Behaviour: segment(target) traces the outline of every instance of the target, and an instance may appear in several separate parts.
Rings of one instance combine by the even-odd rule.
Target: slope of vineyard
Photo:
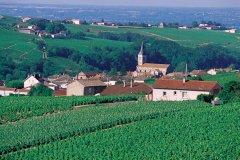
[[[41,115],[54,113],[67,110],[72,110],[75,106],[91,104],[108,103],[115,102],[130,101],[134,101],[139,100],[137,99],[141,97],[141,95],[124,95],[120,96],[103,96],[99,97],[95,96],[89,96],[75,97],[77,96],[69,97],[17,97],[19,98],[13,97],[1,97],[0,102],[0,125],[8,122],[12,122],[16,121],[20,119],[24,119],[35,116],[41,116]]]
[[[163,112],[163,116],[137,122],[132,124],[114,128],[113,129],[97,131],[97,132],[81,136],[76,136],[42,145],[38,145],[32,148],[2,155],[1,159],[32,159],[33,157],[36,159],[239,159],[240,155],[240,140],[239,136],[240,124],[240,110],[239,103],[234,103],[218,107],[198,107],[193,105],[194,102],[191,103],[185,102],[182,107],[184,108],[189,106],[189,109],[179,110],[175,112],[171,110]],[[151,108],[151,103],[143,105]],[[157,106],[161,106],[161,101]],[[174,102],[172,105],[177,106]]]
[[[186,110],[197,110],[200,108],[205,108],[210,106],[202,102],[194,101],[192,102],[145,102],[147,103],[141,102],[136,103],[118,104],[110,105],[86,107],[76,110],[64,112],[57,114],[47,115],[30,119],[18,121],[18,122],[2,125],[0,127],[1,142],[0,145],[0,153],[7,151],[14,151],[22,148],[26,148],[34,146],[37,144],[44,144],[49,142],[63,139],[74,136],[85,134],[99,130],[143,120],[156,118],[161,117],[171,117],[178,113],[178,110],[182,112]]]

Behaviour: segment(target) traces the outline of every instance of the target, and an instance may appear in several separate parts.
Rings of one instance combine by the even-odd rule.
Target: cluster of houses
[[[199,24],[199,26],[193,29],[209,30],[222,30],[224,29],[223,26],[211,25],[210,25],[206,23],[203,23]],[[237,29],[233,28],[228,29],[224,30],[224,32],[230,33],[235,34],[233,33],[237,33]],[[192,27],[190,26],[185,25],[182,25],[178,26],[178,29],[184,29],[184,30],[188,29],[192,29]],[[161,22],[158,27],[160,28],[164,28],[166,27],[164,23],[162,22]]]
[[[188,80],[187,77],[189,76],[193,77],[206,75],[209,74],[214,75],[223,70],[219,69],[213,69],[208,72],[200,70],[194,70],[190,73],[185,72],[179,72],[167,73],[170,64],[163,64],[147,63],[147,57],[145,53],[144,54],[143,43],[140,50],[138,57],[138,64],[136,67],[136,71],[132,72],[128,72],[128,74],[124,76],[117,76],[109,77],[106,73],[88,72],[81,72],[75,76],[71,77],[65,74],[59,75],[55,75],[44,78],[39,74],[29,75],[24,81],[24,89],[20,89],[0,87],[0,96],[7,96],[11,94],[18,95],[27,95],[30,90],[32,86],[35,86],[39,84],[43,84],[54,91],[54,96],[74,96],[97,95],[118,95],[127,94],[125,95],[134,94],[144,94],[146,99],[152,101],[175,101],[192,100],[196,100],[198,95],[203,94],[216,94],[220,92],[222,88],[217,82],[207,81]],[[156,80],[155,84],[151,85],[144,83],[144,81],[149,78],[155,78]]]
[[[51,34],[45,31],[46,30],[41,30],[37,27],[39,26],[33,25],[28,25],[27,22],[32,19],[30,17],[26,17],[21,19],[23,23],[20,23],[15,26],[18,28],[18,29],[20,33],[35,35],[38,35],[40,37],[45,36],[53,38],[60,37],[65,37],[67,36],[67,32],[66,31],[62,31],[58,33],[54,34]],[[73,24],[80,25],[81,23],[80,19],[66,19],[62,22],[66,23],[70,23]]]

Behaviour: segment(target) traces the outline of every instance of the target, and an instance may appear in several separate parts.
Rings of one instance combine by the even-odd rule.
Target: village
[[[193,77],[199,77],[207,75],[215,75],[221,72],[239,72],[239,70],[234,70],[230,68],[220,69],[211,69],[207,71],[201,70],[194,70],[189,73],[187,63],[185,72],[174,72],[170,73],[168,72],[170,64],[162,64],[148,63],[147,55],[144,51],[144,43],[142,43],[138,56],[138,64],[136,67],[136,71],[129,72],[125,75],[110,76],[106,73],[88,72],[81,72],[74,77],[64,74],[58,75],[54,75],[47,77],[43,77],[39,74],[29,74],[24,81],[24,88],[20,89],[12,88],[6,88],[4,82],[1,83],[0,92],[0,96],[21,95],[28,95],[32,87],[41,84],[54,91],[54,96],[84,96],[93,95],[97,96],[116,95],[144,94],[147,101],[173,101],[196,100],[199,95],[207,95],[211,94],[216,95],[221,91],[222,87],[218,82],[212,81],[190,80]],[[150,79],[155,81],[152,85],[144,82]]]
[[[113,22],[105,22],[103,18],[101,21],[93,22],[88,25],[97,26],[109,27],[118,28],[149,28],[156,27],[161,29],[162,28],[175,28],[183,30],[191,29],[200,30],[217,30],[233,34],[237,33],[237,29],[235,28],[227,28],[215,22],[214,23],[210,21],[208,22],[202,21],[202,22],[198,24],[198,22],[193,22],[192,26],[188,25],[183,25],[176,23],[171,23],[167,24],[163,22],[160,22],[159,25],[147,24],[143,24],[139,26],[138,24],[117,24]],[[23,18],[22,19],[22,23],[16,24],[16,27],[20,33],[30,34],[35,35],[39,35],[37,36],[42,37],[43,36],[52,38],[65,37],[67,36],[67,32],[63,30],[58,32],[59,33],[50,33],[45,30],[41,30],[36,24],[29,25],[28,22],[34,19],[29,17],[25,17]],[[83,22],[82,23],[80,19],[66,19],[60,22],[63,24],[73,24],[75,25],[88,24],[87,22]],[[42,19],[37,19],[40,20]]]

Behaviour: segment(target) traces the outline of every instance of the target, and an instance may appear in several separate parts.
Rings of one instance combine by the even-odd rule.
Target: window
[[[165,92],[163,92],[163,96],[166,96],[168,94]]]
[[[90,88],[92,87],[88,88],[88,92],[91,93],[92,93],[92,88]]]
[[[187,92],[182,92],[182,98],[187,98]]]
[[[175,95],[177,95],[177,92],[175,91],[172,93]]]

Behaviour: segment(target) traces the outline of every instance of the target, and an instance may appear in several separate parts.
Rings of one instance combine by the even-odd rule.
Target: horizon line
[[[59,4],[49,3],[30,3],[18,2],[12,3],[4,2],[0,2],[0,5],[18,5],[22,4],[35,5],[54,5],[59,6],[61,5],[74,6],[72,5],[77,6],[75,5],[80,6],[87,6],[104,7],[151,7],[155,8],[159,7],[166,8],[240,8],[240,6],[213,6],[215,7],[211,6],[177,6],[161,5],[156,5],[158,6],[154,5],[116,5],[110,4],[112,5],[93,4],[69,4],[63,3]]]

